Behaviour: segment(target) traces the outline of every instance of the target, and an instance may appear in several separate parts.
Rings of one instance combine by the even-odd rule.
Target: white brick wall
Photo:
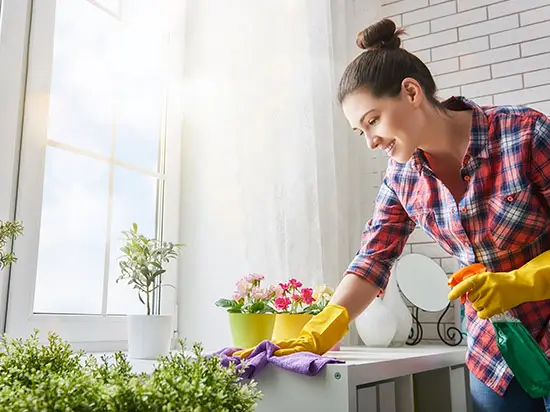
[[[439,97],[444,98],[454,95],[463,95],[482,105],[501,104],[525,104],[550,114],[550,1],[544,0],[381,0],[381,17],[390,17],[399,25],[404,25],[409,36],[404,37],[404,47],[414,53],[428,65],[433,74],[439,89]],[[458,269],[457,261],[449,256],[426,235],[417,228],[410,238],[404,253],[421,253],[433,258],[449,274]],[[422,314],[422,320],[430,325],[425,330],[425,339],[438,340],[435,327],[439,314]],[[371,182],[377,180],[372,174],[383,174],[385,167],[385,155],[376,153],[372,165]],[[445,321],[452,325],[452,316],[446,316]],[[356,3],[366,3],[374,0],[355,0]]]

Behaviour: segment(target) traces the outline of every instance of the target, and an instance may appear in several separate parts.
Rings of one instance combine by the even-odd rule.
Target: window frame
[[[0,123],[2,127],[2,150],[0,150],[0,173],[2,177],[0,181],[0,219],[6,220],[15,218],[15,198],[19,161],[24,93],[26,77],[25,75],[27,62],[28,39],[30,23],[30,6],[31,0],[2,0],[0,7],[0,88],[3,92],[0,98]],[[8,293],[10,274],[10,267],[0,271],[0,330],[5,333],[6,323]]]
[[[25,227],[23,236],[16,240],[14,247],[19,259],[10,270],[5,331],[12,337],[26,337],[35,329],[40,330],[40,340],[46,340],[48,331],[56,332],[76,349],[95,351],[108,351],[125,350],[127,346],[126,316],[102,315],[34,314],[33,308],[36,280],[43,187],[48,119],[48,100],[51,78],[56,4],[56,0],[4,0],[3,7],[9,13],[9,7],[19,9],[18,13],[29,18],[17,21],[17,33],[10,32],[10,36],[19,37],[18,46],[3,51],[10,55],[21,54],[21,45],[28,51],[27,64],[19,66],[11,76],[21,76],[26,87],[22,87],[21,99],[24,103],[24,108],[18,117],[22,123],[17,132],[12,131],[8,137],[10,141],[20,143],[19,172],[17,184],[10,192],[16,219],[22,220]],[[181,139],[181,114],[178,95],[181,70],[181,31],[170,37],[169,55],[170,59],[168,85],[166,97],[165,150],[161,156],[165,161],[164,200],[163,216],[160,231],[165,239],[180,241],[179,218]],[[160,312],[174,314],[174,331],[177,331],[177,293],[163,293]],[[173,285],[177,292],[178,266],[176,262],[170,264],[162,283]],[[176,24],[181,13],[175,12],[171,18]],[[181,11],[176,0],[170,0],[171,5]],[[5,57],[0,52],[1,60]]]

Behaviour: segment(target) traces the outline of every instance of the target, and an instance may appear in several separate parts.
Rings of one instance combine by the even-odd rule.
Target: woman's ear
[[[420,105],[423,99],[423,90],[418,81],[412,78],[405,78],[402,82],[401,86],[402,92],[407,101],[416,107]]]

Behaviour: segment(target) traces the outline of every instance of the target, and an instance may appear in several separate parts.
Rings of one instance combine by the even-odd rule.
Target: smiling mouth
[[[392,142],[383,148],[384,152],[385,151],[390,157],[392,153],[395,147],[395,145],[396,143],[394,139]]]

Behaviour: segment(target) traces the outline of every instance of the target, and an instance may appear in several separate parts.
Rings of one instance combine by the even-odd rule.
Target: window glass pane
[[[124,24],[119,40],[116,70],[117,75],[116,88],[116,157],[120,160],[153,171],[158,169],[159,142],[162,131],[162,117],[164,113],[165,67],[165,59],[164,40],[158,29],[154,30],[144,21],[132,21]],[[143,7],[133,11],[147,14],[150,8]]]
[[[95,4],[107,11],[115,15],[120,15],[121,0],[85,0],[93,4]]]
[[[46,156],[45,177],[44,186],[34,311],[38,313],[101,313],[107,222],[109,171],[107,163],[71,153],[48,146]]]
[[[122,281],[117,284],[116,280],[120,274],[118,262],[121,255],[120,249],[123,243],[122,230],[129,230],[133,222],[138,223],[139,231],[147,237],[155,236],[157,179],[144,174],[118,167],[115,171],[113,205],[113,212],[111,232],[110,264],[108,302],[107,312],[111,314],[140,313],[145,313],[145,307],[138,299],[136,291]]]
[[[53,60],[48,135],[49,139],[105,155],[110,155],[114,121],[113,82],[112,68],[116,59],[116,39],[120,22],[104,10],[85,0],[57,0],[56,7]]]

